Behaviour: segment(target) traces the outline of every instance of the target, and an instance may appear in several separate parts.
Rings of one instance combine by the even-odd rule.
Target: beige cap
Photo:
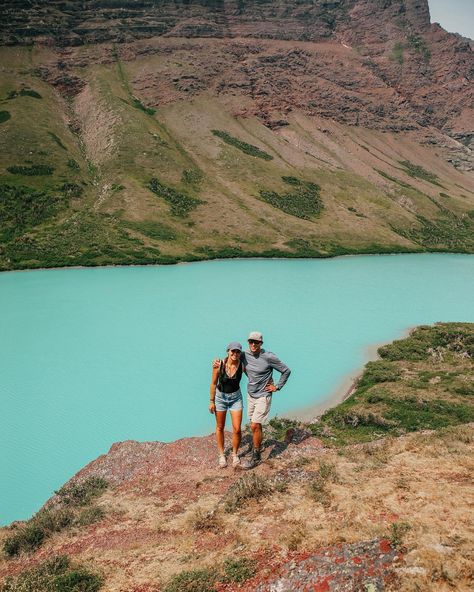
[[[253,331],[249,333],[248,340],[253,340],[263,342],[263,334],[257,331]]]

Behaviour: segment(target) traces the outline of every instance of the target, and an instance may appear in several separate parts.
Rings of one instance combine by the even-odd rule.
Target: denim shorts
[[[240,389],[233,393],[222,393],[218,390],[216,390],[215,403],[216,407],[216,411],[241,411],[243,408],[243,400],[241,391]]]

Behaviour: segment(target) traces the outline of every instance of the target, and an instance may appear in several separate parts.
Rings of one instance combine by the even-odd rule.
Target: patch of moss
[[[273,160],[273,156],[269,154],[257,147],[253,145],[240,140],[236,138],[227,132],[219,130],[211,130],[213,134],[221,139],[228,144],[235,147],[243,152],[248,155],[260,158],[268,161]]]
[[[261,199],[267,203],[291,215],[308,220],[318,215],[323,210],[323,203],[320,196],[320,186],[312,182],[303,181],[294,177],[282,177],[283,181],[295,189],[282,193],[278,193],[274,191],[260,190],[259,194]]]
[[[147,187],[154,193],[170,204],[172,215],[179,217],[184,217],[186,216],[199,205],[204,201],[190,196],[186,193],[177,190],[161,182],[156,178],[152,178]]]

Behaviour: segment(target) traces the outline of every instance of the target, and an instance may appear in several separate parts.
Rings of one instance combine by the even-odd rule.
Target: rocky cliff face
[[[79,44],[87,42],[120,41],[163,35],[185,37],[250,37],[315,41],[328,39],[344,33],[362,39],[368,36],[384,40],[390,38],[393,27],[402,26],[421,33],[430,27],[428,0],[301,0],[297,2],[289,0],[204,0],[194,1],[114,0],[56,1],[21,2],[17,0],[7,0],[4,4],[1,30],[3,43],[30,43],[35,40],[63,45]]]

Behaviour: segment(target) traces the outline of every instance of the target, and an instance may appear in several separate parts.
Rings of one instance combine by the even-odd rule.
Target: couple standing
[[[219,454],[219,466],[223,468],[227,466],[224,448],[224,430],[227,411],[230,411],[233,429],[232,447],[233,451],[233,458],[232,465],[237,469],[240,465],[238,450],[241,439],[241,428],[243,404],[240,381],[244,371],[248,378],[247,412],[253,436],[253,448],[251,460],[243,467],[250,469],[261,461],[261,446],[263,437],[262,424],[267,423],[272,399],[272,394],[282,388],[290,375],[290,369],[274,354],[262,348],[263,338],[262,333],[254,331],[250,333],[248,339],[249,349],[242,353],[242,345],[237,342],[231,342],[227,347],[227,357],[222,360],[214,360],[210,392],[210,400],[209,411],[216,415],[216,437]],[[273,368],[281,373],[280,380],[276,386],[273,382]]]

